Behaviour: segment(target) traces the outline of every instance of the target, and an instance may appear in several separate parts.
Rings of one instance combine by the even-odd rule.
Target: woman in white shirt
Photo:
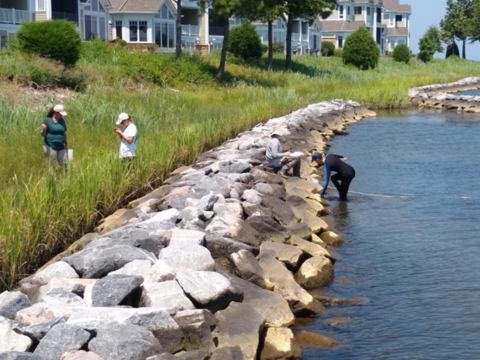
[[[121,139],[119,154],[119,158],[124,159],[132,159],[136,157],[137,140],[138,138],[137,129],[135,125],[131,120],[129,115],[126,113],[120,113],[116,122],[117,127],[114,128],[114,131],[118,134]],[[119,125],[123,125],[123,132],[121,127]]]

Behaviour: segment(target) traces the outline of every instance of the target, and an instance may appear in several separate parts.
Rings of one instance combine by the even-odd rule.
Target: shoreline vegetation
[[[408,89],[434,83],[445,83],[480,74],[480,64],[459,59],[435,60],[427,64],[413,59],[408,66],[384,57],[375,70],[363,71],[342,64],[340,58],[308,57],[294,57],[293,72],[284,72],[284,56],[277,55],[274,60],[274,71],[268,72],[266,57],[250,64],[228,55],[225,78],[222,84],[215,82],[215,68],[220,60],[218,51],[206,57],[184,55],[179,61],[171,54],[148,54],[130,53],[123,49],[107,49],[106,43],[94,41],[82,44],[82,57],[75,67],[66,69],[57,63],[36,57],[26,57],[7,50],[0,51],[0,126],[3,136],[1,147],[3,159],[0,169],[0,179],[4,185],[0,195],[0,289],[10,289],[22,278],[30,274],[85,233],[92,231],[99,220],[106,217],[135,198],[141,197],[161,184],[176,167],[193,163],[197,156],[261,122],[323,100],[340,99],[354,100],[371,109],[405,109],[411,106]],[[42,153],[39,129],[48,108],[58,101],[66,93],[62,101],[69,113],[67,120],[70,147],[75,151],[75,159],[69,166],[69,172],[60,176],[50,169]],[[122,111],[128,112],[139,129],[138,165],[133,170],[127,171],[117,159],[118,139],[112,131],[115,117]]]

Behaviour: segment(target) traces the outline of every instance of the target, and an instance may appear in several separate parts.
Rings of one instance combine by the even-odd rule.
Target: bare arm
[[[120,128],[116,127],[115,129],[114,127],[114,131],[118,134],[120,138],[125,140],[126,142],[130,144],[134,141],[134,137],[129,137],[124,135],[124,134]]]

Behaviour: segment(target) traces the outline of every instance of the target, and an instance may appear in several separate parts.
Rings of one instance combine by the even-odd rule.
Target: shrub
[[[409,49],[408,45],[404,44],[399,44],[394,48],[393,55],[393,59],[398,62],[402,62],[406,64],[408,64],[411,57],[410,49]]]
[[[63,20],[52,20],[54,21],[34,22],[23,22],[21,28],[17,31],[18,48],[21,52],[29,54],[35,54],[61,62],[66,66],[73,66],[78,60],[80,56],[81,41],[80,36],[76,30],[76,24]]]
[[[272,46],[274,54],[275,53],[283,54],[285,50],[285,47],[283,43],[281,42],[273,42]]]
[[[235,56],[243,58],[244,60],[253,59],[257,59],[261,57],[263,52],[262,47],[261,40],[254,26],[250,24],[244,24],[234,28],[230,30],[228,42],[228,51],[234,54]]]
[[[454,40],[452,43],[447,46],[446,53],[446,58],[448,58],[452,56],[456,56],[459,57],[460,55],[458,46]]]
[[[268,53],[268,46],[263,44],[262,45],[262,52],[266,53],[267,51]]]
[[[328,41],[323,41],[321,44],[321,50],[322,56],[328,56],[326,57],[333,56],[335,52],[335,46],[332,42]]]
[[[345,64],[353,64],[359,69],[363,70],[372,69],[376,67],[378,63],[380,54],[379,53],[379,48],[368,29],[363,26],[353,32],[346,39],[342,54],[342,58]]]
[[[332,56],[342,58],[343,50],[338,48],[336,50],[335,48],[334,55]]]

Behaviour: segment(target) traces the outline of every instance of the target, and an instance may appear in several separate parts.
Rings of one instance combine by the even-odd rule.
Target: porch
[[[19,25],[21,21],[33,21],[33,12],[31,12],[26,10],[10,9],[4,8],[0,8],[0,23],[4,24],[8,24]]]

